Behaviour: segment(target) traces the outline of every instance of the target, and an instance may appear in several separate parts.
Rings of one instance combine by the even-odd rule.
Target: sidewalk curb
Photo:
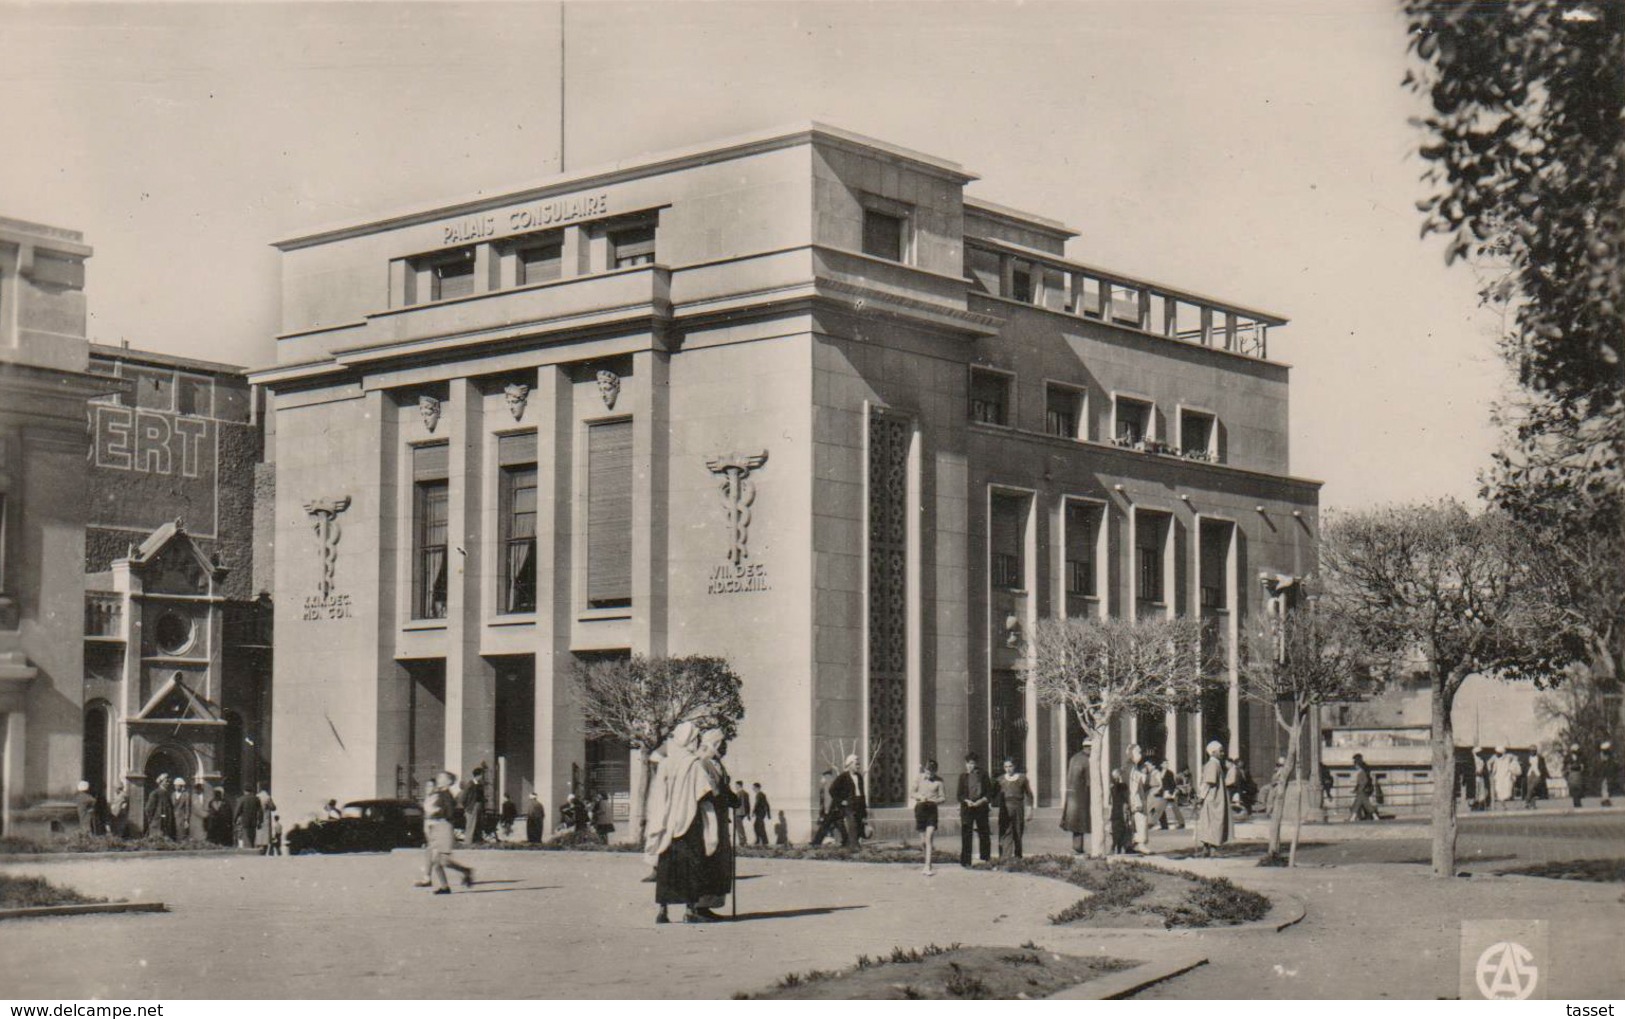
[[[0,920],[76,915],[151,912],[169,912],[164,902],[150,901],[146,902],[121,902],[65,905],[0,909]]]
[[[117,859],[182,858],[200,857],[207,858],[234,856],[264,855],[259,849],[222,848],[194,850],[151,850],[129,851],[22,853],[0,854],[0,864],[56,863],[80,860],[103,861]]]
[[[1049,996],[1049,1000],[1108,1000],[1128,997],[1152,985],[1179,975],[1206,964],[1208,960],[1205,955],[1194,953],[1143,963],[1130,969],[1106,975],[1066,989]]]

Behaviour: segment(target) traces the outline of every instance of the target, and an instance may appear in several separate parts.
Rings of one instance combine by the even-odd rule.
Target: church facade
[[[483,762],[515,802],[538,790],[551,808],[570,790],[625,792],[627,747],[584,738],[568,680],[576,663],[625,654],[721,654],[743,678],[746,716],[727,756],[734,776],[763,785],[803,839],[818,805],[817,775],[840,746],[872,758],[870,801],[881,810],[905,805],[908,779],[928,756],[952,770],[966,749],[1022,761],[1044,806],[1057,805],[1077,733],[1024,683],[1026,636],[1042,616],[1153,613],[1204,617],[1215,634],[1233,634],[1313,564],[1318,485],[1288,472],[1288,367],[1267,355],[1280,316],[1067,259],[1067,226],[965,194],[975,177],[955,163],[815,123],[729,140],[281,240],[283,313],[276,364],[250,376],[274,394],[275,530],[274,779],[278,801],[295,812],[332,798],[407,794],[442,765],[463,775]],[[1120,734],[1186,766],[1219,737],[1267,775],[1278,742],[1271,713],[1250,708],[1232,681],[1191,712],[1127,719]]]

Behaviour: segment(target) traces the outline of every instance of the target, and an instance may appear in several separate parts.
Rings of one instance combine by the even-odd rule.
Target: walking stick
[[[731,866],[731,886],[732,892],[730,897],[731,919],[737,919],[737,853],[738,845],[732,847],[730,866]]]

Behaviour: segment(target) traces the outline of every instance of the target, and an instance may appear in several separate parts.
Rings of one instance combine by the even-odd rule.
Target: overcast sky
[[[1487,414],[1506,377],[1493,346],[1500,319],[1478,309],[1473,274],[1443,267],[1439,243],[1419,241],[1417,137],[1406,121],[1418,102],[1401,88],[1405,39],[1397,10],[1383,3],[1181,0],[1045,3],[571,3],[566,6],[566,165],[572,170],[778,124],[814,118],[957,161],[981,176],[970,193],[1063,220],[1081,232],[1069,255],[1284,314],[1293,321],[1273,334],[1271,354],[1293,364],[1293,473],[1326,480],[1322,505],[1351,507],[1447,495],[1471,498],[1495,438]],[[95,250],[88,285],[92,339],[261,367],[273,361],[280,277],[270,241],[318,226],[532,181],[559,169],[559,8],[556,4],[416,3],[16,5],[0,3],[0,214],[82,230]]]

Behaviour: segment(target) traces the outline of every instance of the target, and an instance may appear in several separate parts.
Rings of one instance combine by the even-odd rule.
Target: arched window
[[[107,793],[108,769],[110,761],[111,713],[107,701],[96,700],[86,705],[83,717],[82,761],[82,777],[90,783],[91,791],[99,797],[105,797]]]

